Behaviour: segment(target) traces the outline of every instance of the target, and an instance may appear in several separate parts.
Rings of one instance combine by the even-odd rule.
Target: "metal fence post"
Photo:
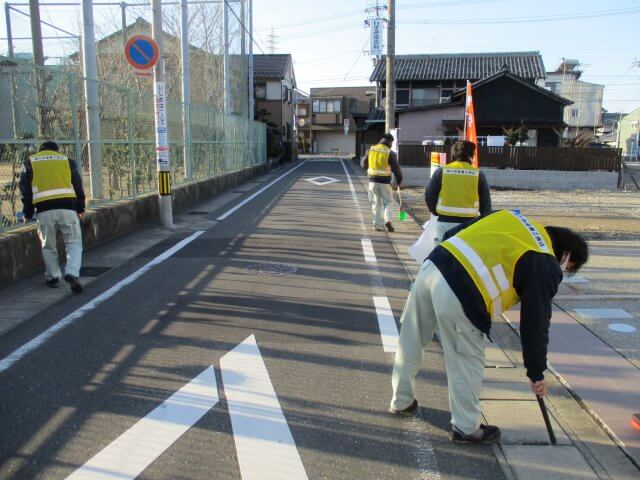
[[[137,196],[137,172],[136,159],[133,140],[133,114],[131,102],[131,91],[125,90],[126,99],[127,121],[127,131],[129,150],[129,158],[131,174],[131,188],[132,196]]]
[[[82,149],[80,143],[80,134],[78,117],[78,113],[77,90],[73,74],[68,74],[68,87],[70,99],[71,117],[74,143],[74,147],[76,166],[79,174],[82,178],[83,172]]]

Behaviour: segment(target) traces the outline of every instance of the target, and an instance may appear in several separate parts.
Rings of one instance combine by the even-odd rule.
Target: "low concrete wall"
[[[98,207],[87,212],[82,223],[84,249],[90,249],[132,231],[148,222],[159,219],[157,194],[150,194],[131,200],[122,201]],[[0,289],[17,280],[44,270],[41,248],[34,223],[23,227],[11,230],[0,235]],[[207,200],[271,169],[274,162],[264,164],[225,174],[206,180],[178,186],[173,189],[173,209],[178,211]],[[64,249],[59,245],[59,251]]]
[[[486,168],[482,169],[491,187],[540,190],[617,190],[618,172],[584,172],[541,170],[521,170]],[[430,178],[430,168],[415,168],[403,167],[403,186],[425,186]]]

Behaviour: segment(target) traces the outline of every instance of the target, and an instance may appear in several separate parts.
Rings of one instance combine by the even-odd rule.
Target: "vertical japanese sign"
[[[370,50],[370,54],[375,56],[379,56],[383,54],[383,42],[382,38],[383,32],[383,21],[377,18],[371,19],[371,27]]]
[[[167,115],[166,110],[165,87],[164,82],[155,82],[155,115],[156,137],[156,148],[157,166],[159,171],[170,171],[170,163],[167,130]]]

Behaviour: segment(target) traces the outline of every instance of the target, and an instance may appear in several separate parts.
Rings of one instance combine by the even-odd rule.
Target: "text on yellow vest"
[[[442,175],[442,183],[436,208],[436,212],[440,215],[453,216],[472,218],[478,215],[479,211],[479,197],[478,192],[479,170],[466,162],[456,161],[447,165],[443,168]]]
[[[55,151],[43,150],[29,157],[33,173],[31,185],[32,189],[34,205],[48,200],[68,198],[76,198],[71,178],[71,172],[68,157]]]
[[[513,284],[514,273],[517,262],[526,253],[530,251],[548,254],[554,256],[551,240],[545,229],[534,221],[529,220],[519,213],[507,210],[500,210],[462,230],[442,244],[460,263],[471,277],[483,297],[488,312],[494,318],[518,302],[519,298]]]
[[[367,172],[368,176],[391,176],[391,168],[389,164],[390,148],[383,144],[377,144],[369,148],[368,159],[368,168]]]

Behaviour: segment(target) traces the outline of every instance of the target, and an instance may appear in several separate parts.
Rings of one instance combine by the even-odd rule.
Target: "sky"
[[[640,0],[488,0],[396,0],[396,54],[408,54],[540,51],[547,71],[553,71],[563,57],[578,59],[584,71],[583,80],[604,85],[604,107],[611,112],[628,112],[640,106],[640,34],[637,29],[640,19]],[[368,54],[370,30],[363,24],[368,15],[364,10],[375,4],[375,0],[254,0],[254,53],[269,53],[268,38],[272,29],[276,39],[275,53],[292,53],[298,88],[307,92],[313,87],[369,85],[368,78],[372,71],[372,59]],[[79,6],[53,7],[41,6],[41,18],[73,33],[79,32]],[[113,18],[119,18],[119,7],[95,6],[96,24],[104,31],[112,31]],[[45,27],[42,34],[51,34],[55,38],[45,41],[45,55],[59,55],[64,39],[57,39],[61,34]],[[28,33],[28,18],[13,12],[14,36]],[[16,41],[16,50],[30,50],[30,41]],[[5,22],[0,22],[0,37],[6,37]],[[6,52],[6,41],[2,40],[0,52]],[[66,50],[71,49],[70,42],[66,41]],[[380,0],[380,5],[386,5],[386,0]],[[27,12],[28,7],[17,7]],[[27,0],[11,0],[16,3]]]

